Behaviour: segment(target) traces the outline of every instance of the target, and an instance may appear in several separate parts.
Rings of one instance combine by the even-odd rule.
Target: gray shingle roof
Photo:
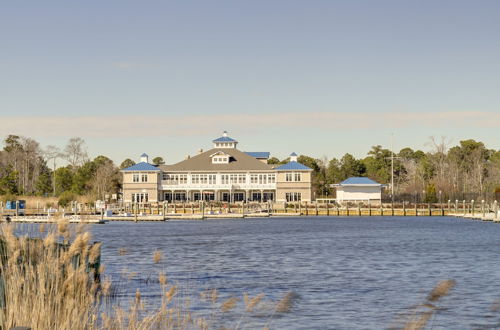
[[[161,170],[168,172],[196,171],[201,172],[208,171],[206,172],[217,171],[272,171],[272,167],[243,152],[236,149],[228,148],[214,148],[193,157],[172,165],[160,165]],[[210,156],[219,151],[229,154],[231,156],[229,164],[213,164]]]

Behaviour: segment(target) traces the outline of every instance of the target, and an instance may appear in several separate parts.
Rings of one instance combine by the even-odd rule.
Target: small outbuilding
[[[386,185],[377,182],[369,178],[365,177],[352,177],[345,180],[338,184],[334,184],[330,185],[336,189],[336,200],[341,203],[344,202],[363,202],[372,203],[374,202],[381,203],[381,198],[382,190]]]

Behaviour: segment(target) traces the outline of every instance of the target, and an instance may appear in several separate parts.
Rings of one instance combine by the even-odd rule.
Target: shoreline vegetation
[[[316,158],[305,155],[298,156],[299,162],[313,169],[312,175],[313,197],[318,198],[333,198],[336,191],[329,186],[340,182],[349,177],[364,176],[382,183],[388,183],[394,174],[394,201],[399,202],[408,201],[422,203],[435,203],[445,201],[466,200],[487,201],[500,200],[500,150],[488,149],[482,142],[471,139],[460,141],[455,147],[445,138],[437,139],[431,137],[427,144],[428,151],[416,150],[407,147],[394,152],[379,145],[373,146],[364,158],[357,158],[348,153],[338,159]],[[136,164],[132,159],[126,159],[118,166],[109,158],[102,155],[90,160],[84,139],[72,137],[62,149],[55,146],[43,147],[33,138],[14,135],[8,135],[3,142],[3,150],[0,150],[0,199],[5,200],[12,200],[18,196],[49,196],[55,198],[45,203],[54,206],[64,207],[76,200],[82,203],[93,203],[97,200],[111,199],[119,193],[122,183],[121,169]],[[267,163],[275,165],[286,163],[289,158],[281,160],[271,156]],[[166,163],[162,157],[154,157],[153,164],[158,165]],[[383,201],[391,201],[388,190],[383,195]],[[332,153],[331,149],[324,152]]]
[[[106,277],[101,281],[95,281],[94,270],[87,268],[85,262],[74,263],[75,256],[93,263],[100,254],[100,243],[90,246],[91,234],[83,225],[72,225],[60,220],[57,225],[49,226],[40,225],[38,235],[16,235],[16,227],[12,224],[0,224],[0,234],[3,244],[0,266],[2,302],[0,310],[0,325],[3,330],[21,326],[37,329],[190,329],[237,328],[246,323],[254,316],[258,318],[262,324],[261,328],[270,329],[274,317],[280,317],[291,311],[297,298],[296,294],[289,292],[278,300],[269,299],[263,293],[252,296],[243,292],[241,297],[232,296],[224,297],[217,289],[201,290],[196,297],[183,296],[182,287],[170,282],[165,270],[160,271],[149,280],[157,286],[161,301],[157,306],[149,304],[138,289],[132,300],[125,304],[116,300],[120,284]],[[162,251],[154,250],[151,259],[152,264],[159,264],[163,258]],[[198,316],[196,311],[192,308],[193,304],[206,306],[210,313]],[[55,247],[62,241],[69,244],[68,249],[60,250]],[[123,248],[116,252],[122,256],[126,255],[127,250]],[[104,273],[105,266],[101,265],[98,273]]]

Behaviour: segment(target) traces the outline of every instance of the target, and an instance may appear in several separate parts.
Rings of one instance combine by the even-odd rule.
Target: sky
[[[182,1],[45,1],[11,1],[0,3],[0,137],[15,134],[34,138],[44,146],[52,144],[62,147],[73,135],[84,138],[91,156],[106,155],[119,163],[126,158],[137,160],[143,152],[164,158],[168,164],[212,147],[211,142],[226,129],[244,151],[267,151],[281,159],[293,152],[317,157],[338,158],[347,152],[363,158],[374,144],[397,150],[406,147],[429,150],[429,137],[445,137],[451,147],[466,139],[481,140],[490,148],[500,149],[500,1],[446,1],[322,0]]]

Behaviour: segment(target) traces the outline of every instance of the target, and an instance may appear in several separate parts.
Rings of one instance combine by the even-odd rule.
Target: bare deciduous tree
[[[88,160],[88,156],[85,144],[85,142],[82,138],[76,137],[72,137],[68,142],[64,149],[64,157],[73,168],[77,168],[84,164]]]

